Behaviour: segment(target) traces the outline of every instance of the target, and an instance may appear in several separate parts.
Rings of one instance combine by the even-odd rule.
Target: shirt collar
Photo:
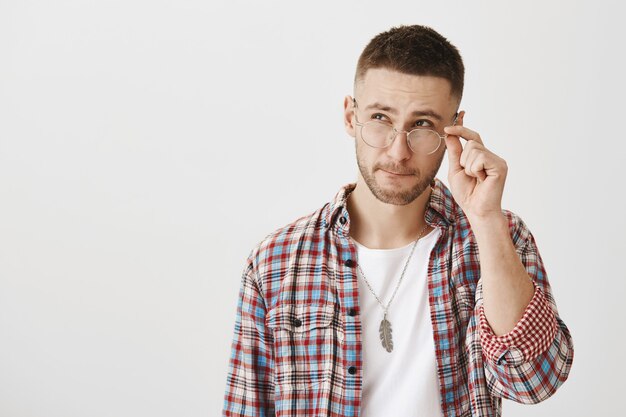
[[[452,225],[456,222],[457,215],[460,208],[454,199],[449,189],[442,181],[435,177],[431,183],[431,193],[427,210],[425,214],[425,220],[430,226],[444,227],[448,227]],[[347,183],[341,187],[331,202],[325,206],[322,212],[322,218],[323,226],[329,229],[336,224],[339,231],[347,233],[349,224],[348,220],[347,201],[348,196],[356,188],[356,183]],[[338,221],[342,216],[344,220]]]

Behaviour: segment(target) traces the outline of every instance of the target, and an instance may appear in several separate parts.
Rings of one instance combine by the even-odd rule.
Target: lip
[[[411,176],[411,174],[399,174],[387,171],[383,169],[380,170],[388,174],[395,176],[402,177]]]

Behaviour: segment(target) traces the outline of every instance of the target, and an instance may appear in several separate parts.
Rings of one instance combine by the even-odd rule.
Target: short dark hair
[[[367,70],[371,68],[385,68],[413,75],[425,75],[441,77],[450,81],[452,95],[457,96],[460,102],[463,93],[464,79],[464,66],[459,50],[445,38],[430,27],[419,25],[401,25],[379,34],[370,41],[361,54],[358,61],[354,80],[355,84],[364,77]]]

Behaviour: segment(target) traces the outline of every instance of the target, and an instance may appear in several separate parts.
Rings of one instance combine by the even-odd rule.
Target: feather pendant
[[[392,330],[391,323],[387,320],[385,316],[381,322],[379,329],[380,338],[382,343],[382,346],[389,352],[393,351]]]

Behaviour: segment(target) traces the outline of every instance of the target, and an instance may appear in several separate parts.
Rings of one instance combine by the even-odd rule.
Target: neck
[[[359,243],[371,249],[391,249],[405,246],[417,239],[423,228],[422,237],[432,231],[432,226],[427,226],[424,217],[431,193],[431,188],[427,187],[421,195],[409,204],[403,206],[383,203],[375,197],[360,177],[356,187],[347,198],[347,207],[350,217],[350,236]]]

